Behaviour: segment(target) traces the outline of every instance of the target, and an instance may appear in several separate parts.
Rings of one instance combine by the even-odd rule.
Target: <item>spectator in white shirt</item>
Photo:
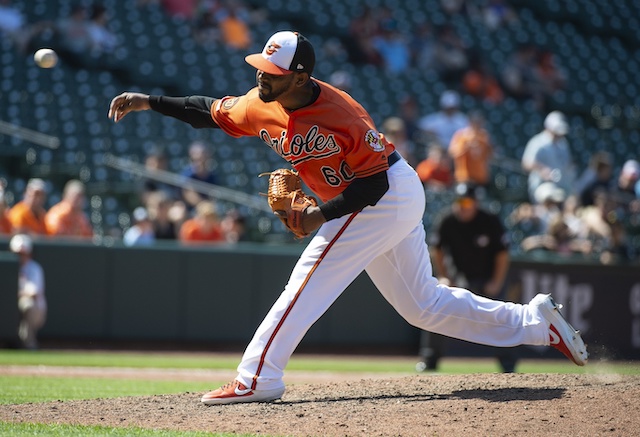
[[[565,136],[569,131],[569,125],[563,113],[556,110],[547,115],[544,121],[544,129],[530,139],[526,146],[521,160],[522,168],[529,174],[528,183],[528,190],[531,201],[536,202],[535,193],[537,188],[545,182],[553,182],[557,187],[563,189],[567,196],[575,193],[575,170],[569,144]]]
[[[441,95],[440,102],[440,111],[424,116],[419,120],[418,125],[422,132],[427,135],[427,141],[435,141],[448,150],[451,139],[457,130],[467,127],[469,124],[468,116],[459,109],[460,105],[460,96],[456,91],[448,90]]]

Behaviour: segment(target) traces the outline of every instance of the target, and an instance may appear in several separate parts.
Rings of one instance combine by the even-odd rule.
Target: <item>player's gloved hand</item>
[[[139,93],[125,92],[112,99],[109,109],[108,117],[116,122],[120,121],[122,118],[130,112],[148,110],[150,109],[149,99],[149,95]]]
[[[315,222],[318,218],[320,211],[315,209],[317,206],[317,200],[303,192],[301,179],[295,171],[287,169],[279,169],[269,173],[264,173],[259,176],[269,175],[269,186],[267,196],[269,205],[274,213],[291,232],[298,238],[303,238],[309,235],[312,231],[316,229]],[[305,224],[309,225],[309,228],[305,228]]]

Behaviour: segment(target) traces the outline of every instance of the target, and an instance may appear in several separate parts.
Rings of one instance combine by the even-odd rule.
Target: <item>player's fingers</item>
[[[131,109],[131,101],[127,97],[127,93],[123,93],[113,99],[110,105],[108,116],[109,118],[113,118],[114,122],[117,122],[123,118]]]
[[[123,97],[122,98],[123,94],[118,96],[114,97],[110,103],[108,114],[108,118],[114,118],[115,114],[116,114],[116,110],[120,104],[119,102],[121,101]]]

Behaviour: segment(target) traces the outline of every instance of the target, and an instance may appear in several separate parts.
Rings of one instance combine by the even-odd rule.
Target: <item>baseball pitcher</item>
[[[367,111],[348,94],[312,76],[316,56],[311,43],[300,33],[280,30],[268,39],[262,52],[247,56],[246,61],[256,69],[257,86],[243,95],[218,98],[199,96],[171,97],[125,92],[111,100],[108,116],[117,123],[132,111],[151,110],[179,119],[197,128],[219,128],[233,137],[256,136],[287,162],[315,195],[312,201],[297,190],[295,182],[272,179],[281,186],[268,189],[272,193],[282,193],[287,188],[295,193],[288,202],[269,202],[276,206],[274,212],[300,238],[315,233],[295,266],[283,291],[258,328],[244,353],[234,381],[204,395],[201,400],[205,404],[269,401],[281,398],[285,390],[283,372],[292,353],[305,334],[356,277],[364,270],[387,301],[410,323],[422,329],[473,342],[496,346],[537,345],[554,345],[580,366],[587,362],[587,352],[580,336],[564,319],[550,296],[539,294],[528,304],[507,303],[478,296],[467,290],[440,285],[433,275],[422,222],[425,206],[424,190],[416,173],[377,129]]]

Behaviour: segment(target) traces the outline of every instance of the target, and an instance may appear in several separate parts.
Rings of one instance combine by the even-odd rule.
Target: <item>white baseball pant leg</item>
[[[425,204],[423,187],[415,171],[402,159],[388,170],[390,188],[376,206],[366,208],[358,213],[327,222],[320,228],[299,259],[284,290],[258,328],[247,348],[238,367],[238,380],[248,387],[256,389],[272,389],[285,386],[282,380],[285,367],[291,355],[308,330],[361,272],[365,269],[385,299],[410,323],[422,329],[473,342],[495,346],[513,346],[521,344],[548,345],[548,327],[536,310],[526,305],[496,301],[475,295],[467,290],[439,285],[433,275],[422,220]]]
[[[19,325],[18,334],[23,346],[30,349],[38,347],[37,336],[38,331],[43,327],[46,320],[47,310],[46,306],[36,303],[35,305],[22,313]]]

